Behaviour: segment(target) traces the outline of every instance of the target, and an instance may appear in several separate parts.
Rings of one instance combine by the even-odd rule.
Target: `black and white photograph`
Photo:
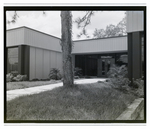
[[[4,56],[5,60],[4,69],[5,74],[4,81],[5,85],[4,90],[4,123],[146,123],[146,37],[146,6],[17,6],[4,6]]]

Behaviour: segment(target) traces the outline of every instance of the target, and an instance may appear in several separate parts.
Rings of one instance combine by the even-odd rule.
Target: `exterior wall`
[[[60,39],[44,33],[25,27],[20,27],[20,28],[8,30],[7,33],[7,47],[12,46],[18,46],[23,45],[23,52],[21,48],[20,51],[21,49],[20,53],[23,53],[19,56],[19,60],[20,58],[22,64],[20,68],[21,72],[26,73],[24,66],[26,66],[22,60],[26,59],[21,57],[26,57],[26,54],[30,56],[25,60],[29,59],[30,60],[25,62],[28,62],[27,73],[29,72],[29,81],[35,78],[42,79],[47,79],[51,68],[58,68],[62,73],[62,56],[60,43]],[[97,54],[104,53],[111,53],[122,52],[127,51],[127,39],[126,35],[121,37],[117,37],[98,39],[84,40],[78,41],[74,41],[74,45],[72,53],[73,61],[72,59],[74,66],[75,64],[75,55],[80,54],[94,54],[99,53]],[[28,53],[24,54],[25,51],[26,53],[26,49],[30,51]]]
[[[50,71],[52,67],[53,68],[58,68],[62,73],[62,56],[60,52],[53,51],[44,49],[40,49],[35,47],[30,47],[30,80],[35,79],[33,78],[43,79],[47,79]]]
[[[25,44],[29,45],[30,46],[37,47],[50,50],[61,52],[60,39],[49,35],[45,34],[41,32],[36,31],[25,27],[24,30],[24,40]]]
[[[131,81],[132,84],[132,78],[137,79],[142,77],[142,37],[144,30],[144,11],[128,11],[127,14],[127,25],[128,41],[128,76]]]
[[[23,44],[24,44],[24,28],[19,28],[15,29],[7,30],[6,41],[6,45],[7,47],[16,46]]]
[[[127,37],[125,36],[121,37],[108,38],[100,39],[86,40],[76,41],[75,40],[74,45],[73,49],[72,54],[80,54],[85,53],[83,54],[90,53],[99,53],[110,52],[123,51],[127,51]]]
[[[50,50],[61,52],[60,39],[55,37],[38,31],[25,27],[21,27],[19,28],[7,30],[7,47],[12,46],[22,45],[22,44],[31,46],[36,47],[37,47]]]
[[[144,21],[143,23],[144,19],[144,12],[142,11],[127,11],[127,33],[139,31],[143,31],[144,29]]]

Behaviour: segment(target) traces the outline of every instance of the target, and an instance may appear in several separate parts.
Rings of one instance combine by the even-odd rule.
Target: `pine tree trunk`
[[[61,39],[63,41],[61,41],[63,62],[63,86],[70,87],[74,86],[73,84],[74,80],[73,75],[72,58],[71,54],[72,48],[72,16],[70,11],[61,11],[61,34],[62,32]]]

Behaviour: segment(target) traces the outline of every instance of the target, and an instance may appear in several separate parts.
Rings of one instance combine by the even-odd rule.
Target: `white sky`
[[[30,28],[35,29],[39,31],[44,32],[46,33],[60,38],[61,36],[61,26],[60,11],[46,11],[46,16],[45,14],[44,16],[42,11],[17,11],[17,13],[19,16],[16,23],[14,24],[7,24],[7,29],[10,29],[22,26],[26,26]],[[125,11],[97,11],[93,17],[91,19],[91,23],[87,28],[87,32],[91,39],[93,37],[93,33],[95,29],[95,28],[100,29],[105,29],[107,25],[112,24],[116,25],[117,24],[120,22],[125,15]],[[77,40],[77,34],[78,34],[82,31],[78,29],[76,24],[74,22],[73,24],[73,40]],[[73,22],[77,17],[82,16],[80,17],[84,16],[85,12],[83,11],[72,11],[73,18]],[[7,11],[7,19],[10,21],[14,13],[14,11]],[[87,37],[82,37],[79,39],[84,39]]]

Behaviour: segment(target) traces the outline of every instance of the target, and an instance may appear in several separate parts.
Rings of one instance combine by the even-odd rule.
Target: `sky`
[[[46,14],[44,16],[42,11],[17,11],[18,16],[19,16],[16,22],[16,23],[7,24],[7,29],[18,28],[16,27],[26,26],[33,29],[49,34],[60,38],[61,36],[61,26],[60,11],[45,11]],[[95,28],[100,29],[105,29],[107,25],[111,24],[116,25],[120,22],[125,15],[125,11],[96,11],[94,15],[91,19],[91,23],[87,28],[87,32],[90,37],[88,38],[93,38],[93,33],[95,29]],[[77,28],[77,24],[73,22],[73,26],[72,30],[73,34],[73,40],[87,39],[86,38],[85,36],[83,36],[79,39],[77,36],[81,31],[81,29]],[[72,19],[74,22],[76,18],[84,16],[86,12],[84,11],[72,11]],[[7,10],[6,15],[7,20],[11,20],[14,13],[14,11],[8,11]]]

